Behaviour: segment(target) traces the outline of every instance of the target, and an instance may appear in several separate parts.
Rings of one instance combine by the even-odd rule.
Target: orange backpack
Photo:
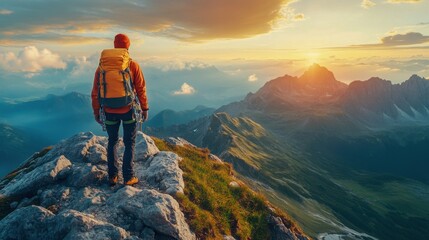
[[[114,49],[106,49],[102,51],[99,64],[98,87],[98,98],[102,107],[119,108],[132,104],[135,98],[132,79],[129,67],[131,60],[127,49],[123,48],[116,48]]]

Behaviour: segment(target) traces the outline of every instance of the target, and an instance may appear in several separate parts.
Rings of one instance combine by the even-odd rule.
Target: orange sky
[[[303,0],[232,0],[139,1],[135,0],[125,1],[73,1],[61,2],[46,0],[36,2],[30,1],[3,0],[0,4],[0,67],[5,71],[21,71],[29,77],[49,69],[61,68],[70,59],[82,59],[99,54],[101,49],[111,47],[113,36],[119,32],[127,33],[132,40],[131,53],[139,62],[154,61],[161,65],[172,61],[197,62],[214,65],[227,72],[241,71],[242,65],[254,66],[255,71],[248,74],[258,76],[261,82],[272,76],[287,74],[298,75],[309,65],[316,62],[329,68],[335,73],[338,79],[347,82],[358,79],[367,79],[372,76],[378,76],[398,82],[405,80],[413,73],[429,78],[429,2],[425,0],[321,0],[317,1]],[[41,58],[44,62],[28,63],[23,62]]]

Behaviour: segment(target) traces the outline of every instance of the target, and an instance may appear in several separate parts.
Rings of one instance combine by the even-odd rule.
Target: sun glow
[[[309,52],[305,54],[307,63],[307,65],[311,65],[315,63],[319,63],[321,54],[318,52]]]

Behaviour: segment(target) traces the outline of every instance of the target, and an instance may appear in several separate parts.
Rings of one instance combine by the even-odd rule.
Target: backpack
[[[98,98],[102,107],[119,108],[132,104],[135,98],[132,79],[129,67],[131,60],[127,49],[123,48],[116,48],[114,49],[106,49],[102,51],[99,64],[98,85]]]

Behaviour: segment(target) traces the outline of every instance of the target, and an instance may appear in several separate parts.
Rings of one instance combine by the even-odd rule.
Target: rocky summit
[[[1,183],[0,193],[2,198],[12,198],[21,200],[10,203],[14,210],[0,221],[0,239],[159,239],[195,239],[195,235],[191,232],[177,201],[172,197],[178,192],[183,192],[184,185],[181,171],[177,164],[181,159],[177,154],[170,152],[160,152],[151,138],[142,133],[138,133],[136,148],[135,170],[137,175],[142,181],[134,186],[125,186],[121,184],[111,187],[107,184],[107,159],[106,154],[107,138],[96,136],[91,133],[82,133],[61,142],[57,145],[44,156],[31,159],[27,162],[16,172],[14,177],[5,178]],[[118,152],[122,153],[123,144],[119,143]]]
[[[107,138],[94,135],[92,132],[78,134],[57,144],[50,149],[34,155],[0,182],[0,202],[3,210],[7,208],[9,212],[0,214],[0,239],[197,239],[192,231],[178,201],[176,199],[177,194],[183,194],[185,187],[183,172],[178,166],[182,158],[172,151],[160,151],[151,137],[139,132],[136,141],[135,172],[140,182],[133,186],[125,186],[120,173],[118,185],[112,187],[108,183],[106,148]],[[295,236],[275,215],[270,218],[273,239],[307,239],[303,236]],[[182,139],[168,138],[170,144],[184,145],[189,143]],[[118,145],[118,158],[122,158],[124,146],[121,141]],[[219,158],[210,154],[210,161],[222,162]],[[224,239],[235,239],[231,236],[224,236]]]

